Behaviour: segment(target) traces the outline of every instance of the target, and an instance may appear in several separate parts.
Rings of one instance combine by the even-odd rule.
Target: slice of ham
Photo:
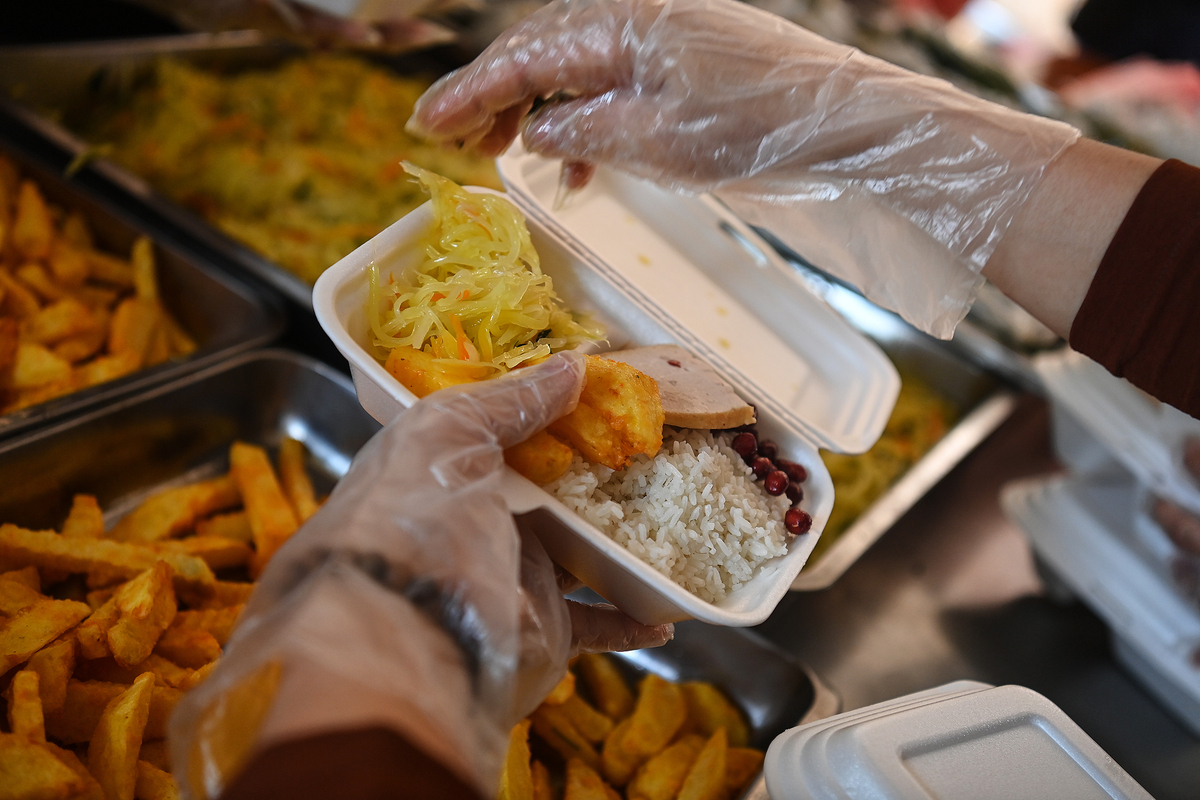
[[[728,429],[755,422],[754,409],[739,397],[729,384],[708,365],[677,345],[657,345],[605,353],[603,357],[629,364],[657,381],[665,414],[665,424],[677,427],[700,429]]]

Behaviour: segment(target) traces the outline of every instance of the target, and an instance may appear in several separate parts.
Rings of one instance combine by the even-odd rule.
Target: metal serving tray
[[[204,67],[229,72],[274,66],[305,51],[297,46],[267,42],[254,30],[58,45],[44,45],[0,48],[0,114],[77,158],[90,151],[90,146],[50,115],[81,106],[112,87],[128,85],[157,59],[168,55]],[[116,192],[165,224],[191,237],[268,284],[305,309],[312,310],[311,285],[216,228],[198,214],[175,203],[152,188],[146,181],[105,158],[91,159],[83,170],[101,178]],[[437,76],[463,63],[463,59],[439,50],[431,54],[416,54],[379,60],[401,74]]]
[[[146,388],[218,362],[240,352],[269,343],[281,333],[284,321],[277,304],[190,254],[163,243],[152,232],[106,207],[90,192],[54,172],[9,141],[0,136],[0,151],[14,159],[24,173],[37,183],[47,199],[67,209],[79,211],[86,219],[99,247],[126,255],[136,238],[142,234],[154,240],[161,298],[169,311],[195,339],[199,348],[191,355],[135,372],[122,378],[5,415],[0,415],[0,437],[6,437],[58,420],[85,409]]]
[[[308,464],[317,493],[327,493],[349,466],[354,454],[380,427],[360,406],[348,377],[315,360],[286,351],[269,350],[239,355],[223,364],[181,377],[164,385],[46,429],[0,443],[0,520],[32,528],[58,528],[66,517],[75,493],[95,494],[109,522],[127,512],[149,494],[165,487],[223,474],[228,468],[228,446],[237,439],[273,448],[286,435],[304,442],[309,453]]]
[[[916,376],[952,403],[958,420],[945,436],[870,506],[830,546],[807,564],[791,585],[792,590],[816,591],[830,586],[935,485],[1009,417],[1015,409],[1017,393],[993,373],[957,353],[950,345],[916,330],[894,314],[871,303],[856,292],[798,267],[815,291],[854,326],[876,342],[904,375]]]

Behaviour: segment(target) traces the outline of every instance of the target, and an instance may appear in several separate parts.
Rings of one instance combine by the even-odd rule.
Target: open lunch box
[[[883,352],[805,288],[803,281],[750,228],[709,197],[680,197],[628,176],[601,170],[564,210],[552,207],[558,183],[558,163],[527,154],[517,144],[497,162],[511,199],[524,214],[544,272],[553,278],[555,290],[571,310],[589,314],[607,330],[605,351],[655,344],[678,344],[713,367],[757,411],[759,430],[778,444],[781,455],[804,466],[809,474],[801,507],[814,519],[810,532],[792,539],[784,556],[762,563],[753,579],[716,604],[702,600],[651,567],[523,477],[506,469],[503,488],[511,510],[536,532],[553,559],[634,618],[648,625],[693,618],[720,625],[749,626],[766,620],[807,560],[833,505],[833,485],[817,449],[862,453],[877,439],[886,422],[899,389],[899,375]],[[349,362],[361,404],[375,418],[386,423],[417,399],[377,361],[366,314],[369,265],[377,263],[383,281],[414,266],[421,253],[415,248],[431,222],[429,203],[398,221],[325,272],[314,289],[314,306],[319,322]]]

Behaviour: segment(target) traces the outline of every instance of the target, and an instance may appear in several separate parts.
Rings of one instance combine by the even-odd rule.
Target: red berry
[[[806,481],[808,476],[807,470],[801,464],[791,461],[783,459],[776,459],[776,463],[777,467],[787,473],[791,481],[795,483],[802,483]]]
[[[778,496],[783,494],[787,489],[789,485],[789,480],[786,474],[780,470],[773,470],[765,476],[763,485],[766,492],[773,496]]]
[[[791,508],[785,513],[784,520],[785,529],[790,533],[797,535],[806,533],[811,529],[812,519],[810,515],[804,510],[797,508]]]
[[[785,493],[794,506],[803,500],[804,494],[803,489],[798,485],[792,481],[789,485]]]
[[[756,479],[764,479],[769,474],[775,470],[774,464],[768,459],[761,457],[756,457],[751,461],[750,466]]]
[[[757,451],[759,455],[774,461],[778,454],[778,447],[773,441],[765,440],[758,444],[758,449]]]
[[[755,455],[758,449],[758,444],[756,436],[752,433],[747,432],[743,432],[736,435],[731,442],[731,447],[741,456],[745,459],[748,459]]]

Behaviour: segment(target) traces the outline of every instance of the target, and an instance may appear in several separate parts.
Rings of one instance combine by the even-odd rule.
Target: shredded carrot
[[[437,302],[437,301],[445,298],[447,296],[443,293],[439,292],[436,292],[431,295],[430,302]]]
[[[462,326],[460,319],[457,315],[450,315],[450,320],[456,334],[459,359],[465,361],[470,360],[470,353],[468,347],[468,339]]]
[[[458,295],[458,300],[463,301],[467,301],[470,297],[470,290],[464,290]]]

